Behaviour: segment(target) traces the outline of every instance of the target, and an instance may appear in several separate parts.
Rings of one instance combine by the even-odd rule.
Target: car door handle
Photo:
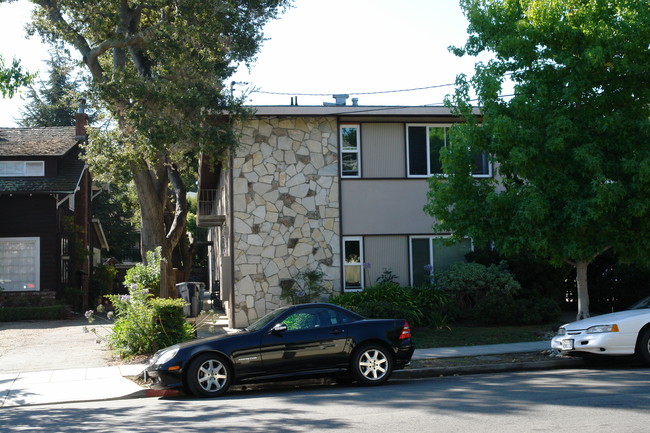
[[[332,334],[336,335],[346,332],[342,329],[336,328],[332,330]]]

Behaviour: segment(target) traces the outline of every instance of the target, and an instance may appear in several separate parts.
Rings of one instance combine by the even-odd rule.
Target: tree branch
[[[172,245],[176,245],[185,231],[187,212],[187,191],[176,165],[172,164],[168,166],[168,175],[172,185],[176,199],[174,218],[166,237],[171,241]]]

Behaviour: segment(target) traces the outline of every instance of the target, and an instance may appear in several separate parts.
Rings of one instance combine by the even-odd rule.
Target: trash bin
[[[190,306],[190,317],[196,317],[200,314],[199,294],[200,290],[198,285],[194,283],[187,283],[188,288],[189,292]]]
[[[178,297],[185,301],[185,305],[183,308],[185,316],[189,317],[191,312],[190,307],[190,296],[189,292],[188,283],[177,283],[176,288],[178,293]]]

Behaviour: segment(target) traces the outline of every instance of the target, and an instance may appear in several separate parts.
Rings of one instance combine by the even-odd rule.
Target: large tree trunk
[[[584,319],[590,317],[589,308],[588,278],[587,273],[589,262],[585,261],[579,261],[574,263],[576,270],[576,276],[578,299],[578,310],[576,320]]]
[[[168,169],[164,163],[165,158],[161,158],[155,167],[148,168],[144,163],[139,166],[132,166],[135,186],[141,208],[141,251],[143,260],[146,260],[146,252],[161,247],[161,255],[166,264],[161,267],[161,271],[166,273],[161,279],[160,297],[173,297],[175,293],[175,274],[172,264],[172,252],[178,243],[185,229],[187,208],[184,186],[180,182],[178,175],[174,169]],[[165,223],[165,213],[169,198],[169,185],[170,175],[175,186],[173,190],[176,195],[176,210],[173,218],[169,225]]]

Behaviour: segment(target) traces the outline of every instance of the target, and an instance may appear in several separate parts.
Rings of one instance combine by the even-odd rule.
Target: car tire
[[[375,344],[368,344],[359,347],[354,353],[351,364],[351,371],[354,378],[363,385],[378,385],[387,381],[392,373],[393,365],[393,360],[391,354],[385,347]]]
[[[186,381],[185,386],[194,396],[211,398],[223,395],[231,385],[233,377],[233,371],[229,362],[221,355],[209,353],[201,355],[194,359],[189,365],[187,373],[185,377]]]
[[[640,360],[646,365],[650,365],[650,328],[646,328],[640,335],[638,342],[637,350],[637,354]]]

